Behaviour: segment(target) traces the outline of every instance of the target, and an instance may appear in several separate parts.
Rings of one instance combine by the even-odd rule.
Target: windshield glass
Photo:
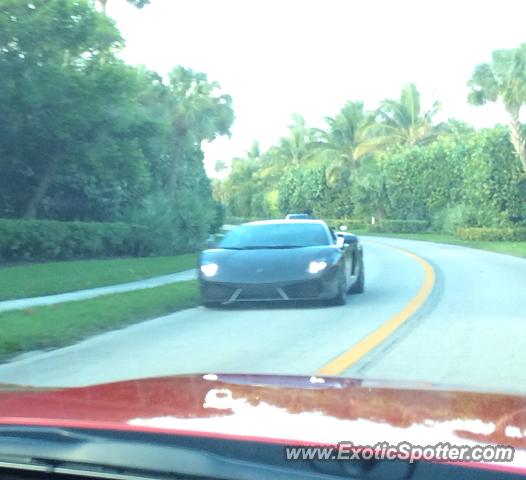
[[[291,223],[275,224],[253,225],[244,225],[239,227],[228,233],[218,246],[221,248],[241,248],[274,247],[305,247],[323,245],[330,245],[326,229],[321,224]]]

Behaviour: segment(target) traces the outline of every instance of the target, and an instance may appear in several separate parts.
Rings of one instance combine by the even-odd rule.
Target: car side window
[[[337,239],[336,235],[332,229],[329,229],[332,240],[335,245],[337,241]]]

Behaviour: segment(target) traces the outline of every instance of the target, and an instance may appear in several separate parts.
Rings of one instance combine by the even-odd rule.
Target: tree
[[[324,134],[325,143],[324,150],[333,154],[340,159],[347,165],[356,167],[361,159],[374,149],[374,140],[370,134],[371,128],[373,125],[373,119],[371,115],[364,111],[363,102],[347,102],[340,112],[334,117],[327,117],[326,120],[330,129]]]
[[[90,122],[97,121],[102,109],[110,108],[108,95],[118,94],[115,98],[122,98],[123,91],[115,92],[124,85],[118,82],[109,93],[101,91],[99,80],[109,75],[116,81],[122,64],[112,56],[122,43],[120,35],[111,21],[95,12],[87,3],[55,0],[36,0],[31,3],[24,3],[17,0],[5,0],[2,5],[0,20],[0,73],[3,83],[0,93],[0,152],[9,169],[19,172],[18,201],[24,203],[23,213],[26,218],[34,218],[45,195],[64,165],[81,157]]]
[[[179,66],[170,71],[166,100],[168,106],[171,126],[172,146],[171,165],[168,173],[166,187],[168,192],[174,193],[177,187],[178,175],[184,173],[180,170],[186,164],[198,161],[202,167],[202,157],[201,142],[214,140],[217,136],[230,135],[230,128],[234,119],[231,96],[220,93],[220,86],[217,82],[209,81],[206,74],[197,72]]]
[[[526,44],[522,44],[518,49],[501,49],[493,52],[491,65],[486,63],[477,65],[468,84],[471,89],[467,100],[474,105],[483,105],[489,102],[502,102],[509,117],[509,133],[515,152],[521,163],[524,171],[526,172],[526,144],[519,119],[521,109],[526,100]]]
[[[294,165],[301,165],[312,160],[317,153],[316,146],[319,139],[319,131],[306,127],[304,118],[297,113],[292,116],[293,123],[289,127],[289,136],[281,138],[276,149],[273,150],[273,161],[278,164],[285,165],[293,164]]]
[[[230,214],[241,217],[249,217],[255,215],[256,200],[255,198],[261,190],[261,186],[259,184],[259,180],[256,175],[260,166],[258,158],[237,158],[233,159],[232,164],[231,172],[229,176],[222,184],[222,189],[223,199],[228,207]]]
[[[431,140],[436,137],[437,129],[432,122],[434,116],[441,106],[437,101],[429,111],[421,112],[420,95],[415,85],[411,83],[403,87],[399,100],[386,99],[382,102],[377,112],[377,119],[379,123],[379,127],[377,133],[379,137],[379,141],[385,145],[404,144],[421,144]]]
[[[348,181],[352,171],[356,169],[363,158],[378,149],[378,142],[374,135],[374,118],[372,114],[365,112],[363,102],[356,101],[346,103],[339,113],[334,117],[326,117],[326,121],[329,127],[327,131],[322,131],[322,142],[316,146],[323,154],[328,163],[326,171],[328,185],[334,185],[339,181],[344,183]]]
[[[228,167],[224,160],[217,160],[215,163],[214,167],[214,171],[219,174],[220,174],[228,170]]]

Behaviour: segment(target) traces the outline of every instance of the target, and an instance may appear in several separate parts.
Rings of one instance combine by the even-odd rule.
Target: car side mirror
[[[345,245],[345,239],[339,236],[336,239],[336,244],[339,248],[343,248]]]
[[[358,243],[358,238],[356,235],[352,234],[348,234],[345,236],[344,243],[347,245],[354,245]]]
[[[204,249],[211,249],[216,248],[218,242],[217,241],[214,235],[212,235],[209,237],[203,242],[202,247]]]

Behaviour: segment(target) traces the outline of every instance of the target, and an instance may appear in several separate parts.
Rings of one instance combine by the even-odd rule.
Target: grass
[[[11,311],[0,314],[0,321],[2,332],[0,336],[0,359],[32,350],[54,348],[71,344],[88,336],[166,314],[196,305],[199,298],[197,281],[186,281],[159,287],[100,297],[92,299],[24,310]]]
[[[0,300],[22,298],[60,293],[133,281],[194,268],[197,264],[197,254],[184,254],[186,255],[155,257],[70,261],[41,263],[12,266],[0,268]]]
[[[526,258],[526,241],[511,242],[503,241],[469,241],[459,239],[452,235],[436,233],[374,233],[363,231],[355,232],[360,235],[377,236],[405,239],[425,241],[450,244],[463,246],[485,250],[521,257]]]

